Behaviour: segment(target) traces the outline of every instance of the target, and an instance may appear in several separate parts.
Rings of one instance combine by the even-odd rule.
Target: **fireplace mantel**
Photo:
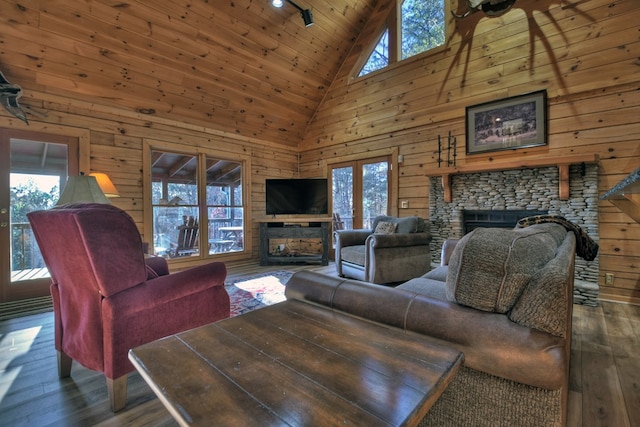
[[[510,170],[528,168],[527,169],[553,166],[557,166],[559,170],[559,194],[560,200],[569,200],[569,167],[575,164],[598,163],[599,157],[596,153],[588,155],[577,155],[548,158],[531,158],[480,164],[467,165],[452,167],[439,168],[425,174],[430,177],[441,176],[445,202],[449,203],[452,199],[451,179],[453,175],[460,174],[466,174],[482,172],[489,172]]]

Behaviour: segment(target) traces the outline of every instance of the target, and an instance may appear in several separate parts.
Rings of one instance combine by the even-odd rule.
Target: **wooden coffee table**
[[[305,425],[409,426],[418,424],[452,379],[462,363],[463,355],[458,351],[439,344],[428,337],[370,322],[322,307],[293,300],[284,302],[146,344],[130,351],[129,358],[175,419],[182,425],[230,426]]]

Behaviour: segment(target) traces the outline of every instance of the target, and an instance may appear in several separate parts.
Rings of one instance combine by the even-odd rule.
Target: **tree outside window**
[[[404,0],[401,7],[402,22],[401,26],[402,30],[402,60],[434,48],[443,45],[445,41],[445,31],[444,4],[443,0]]]
[[[59,198],[59,176],[11,173],[10,200],[11,238],[11,255],[12,271],[46,267],[36,243],[26,213],[37,210],[44,210],[52,208]]]
[[[383,68],[389,65],[389,30],[385,30],[380,39],[374,50],[365,64],[359,75],[362,76],[372,72]]]

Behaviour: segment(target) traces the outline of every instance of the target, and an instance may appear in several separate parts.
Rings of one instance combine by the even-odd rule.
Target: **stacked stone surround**
[[[599,304],[597,303],[599,292],[599,284],[581,280],[575,280],[574,284],[573,301],[576,304],[584,305],[589,306],[596,306]]]
[[[433,238],[431,246],[433,261],[439,263],[440,250],[444,241],[448,238],[459,238],[462,234],[462,210],[541,210],[560,215],[583,228],[592,239],[598,242],[598,207],[597,164],[570,166],[570,191],[569,200],[564,201],[559,199],[559,173],[557,167],[551,167],[462,174],[452,175],[452,202],[448,203],[444,201],[444,194],[441,177],[432,177],[430,184],[430,221]],[[585,286],[589,289],[573,302],[582,303],[586,300],[592,305],[597,298],[597,289],[594,296],[593,286],[598,287],[599,257],[592,261],[586,261],[580,257],[576,257],[576,288]]]

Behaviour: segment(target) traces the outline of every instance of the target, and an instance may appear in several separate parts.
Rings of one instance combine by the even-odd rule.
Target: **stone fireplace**
[[[546,167],[472,173],[462,173],[453,175],[451,181],[451,202],[446,202],[441,177],[433,175],[430,179],[430,224],[433,237],[432,246],[433,261],[439,264],[440,250],[445,239],[452,237],[458,238],[465,234],[463,213],[471,211],[520,211],[517,215],[527,214],[534,215],[545,213],[560,215],[583,228],[592,239],[598,242],[598,205],[597,164],[572,165],[569,169],[570,188],[568,200],[561,200],[559,194],[559,172],[557,167]],[[577,256],[575,273],[576,283],[589,283],[597,289],[599,266],[599,258],[588,262]]]

